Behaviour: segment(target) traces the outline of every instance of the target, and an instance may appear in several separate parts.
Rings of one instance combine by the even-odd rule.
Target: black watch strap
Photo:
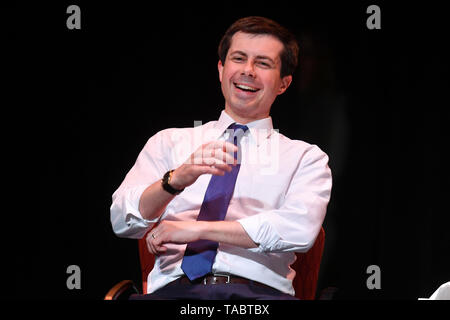
[[[182,192],[185,189],[179,190],[174,188],[170,185],[170,181],[171,175],[174,170],[169,170],[171,171],[166,172],[161,181],[163,189],[171,194],[176,195]]]

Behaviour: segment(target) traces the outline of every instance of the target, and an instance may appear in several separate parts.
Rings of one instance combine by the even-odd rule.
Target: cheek
[[[278,93],[281,85],[280,81],[278,81],[272,77],[268,77],[265,79],[263,79],[263,82],[266,94],[271,96],[275,95],[275,97]]]
[[[224,68],[222,74],[222,81],[230,82],[230,80],[233,76],[234,73],[232,69],[230,68]]]
[[[222,88],[226,88],[229,90],[232,85],[232,81],[234,73],[233,74],[233,70],[223,68],[221,83]]]

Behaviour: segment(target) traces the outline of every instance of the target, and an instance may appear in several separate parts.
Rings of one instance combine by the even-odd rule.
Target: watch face
[[[170,171],[169,171],[167,172],[166,172],[163,178],[163,182],[168,184],[170,175]]]
[[[169,182],[172,170],[170,171],[168,171],[164,176],[162,180],[162,185],[163,189],[170,193],[174,195],[179,194],[179,193],[184,190],[179,190],[175,189],[171,186],[170,186]]]

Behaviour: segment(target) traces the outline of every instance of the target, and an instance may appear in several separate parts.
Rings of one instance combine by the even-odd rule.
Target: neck
[[[253,116],[249,115],[245,115],[237,114],[230,109],[232,108],[228,108],[226,105],[225,110],[225,112],[235,121],[238,123],[242,124],[246,124],[251,122],[269,117],[269,114],[262,114]]]

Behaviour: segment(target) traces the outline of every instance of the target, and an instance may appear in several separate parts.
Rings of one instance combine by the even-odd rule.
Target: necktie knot
[[[234,135],[236,135],[238,131],[242,130],[243,134],[244,133],[249,129],[246,125],[236,124],[238,123],[234,123],[232,124],[227,128],[232,130],[234,131]]]
[[[232,141],[236,146],[241,139],[244,136],[245,132],[249,129],[246,125],[242,125],[234,123],[233,124],[229,126],[227,130],[231,130],[230,135],[228,139],[231,143]]]

